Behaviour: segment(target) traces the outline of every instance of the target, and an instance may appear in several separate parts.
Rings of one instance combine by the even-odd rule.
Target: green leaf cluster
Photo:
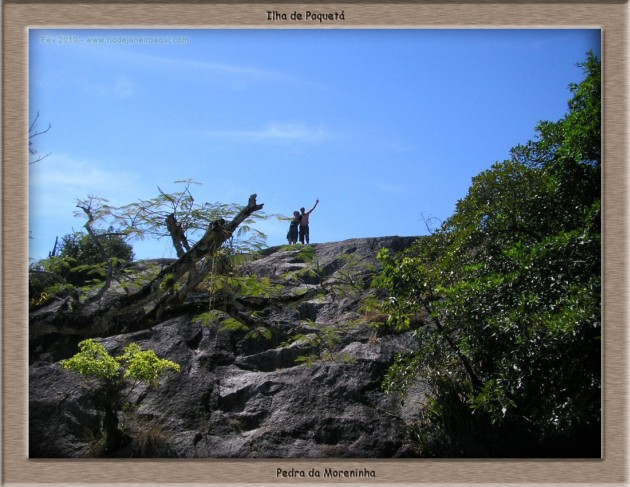
[[[177,281],[176,276],[171,273],[165,275],[160,285],[161,290],[166,292],[173,291],[177,291],[180,286]]]
[[[323,325],[310,321],[310,331],[303,333],[299,333],[292,336],[280,346],[285,347],[292,345],[297,345],[298,347],[307,351],[307,353],[299,356],[295,360],[297,364],[305,364],[311,366],[316,360],[326,360],[333,361],[341,359],[345,361],[350,361],[349,356],[341,357],[338,350],[344,332],[346,331],[347,325],[342,324],[330,325]]]
[[[273,337],[273,333],[271,329],[261,324],[255,325],[248,325],[224,312],[217,310],[211,310],[194,317],[192,322],[197,322],[202,324],[202,326],[210,327],[217,326],[219,331],[230,332],[244,332],[243,339],[253,339],[262,338],[269,340]]]
[[[123,379],[130,379],[136,382],[142,382],[154,386],[159,383],[159,378],[170,371],[181,372],[180,365],[170,360],[158,358],[153,350],[142,350],[136,343],[130,343],[124,350],[124,354],[115,359],[124,368]]]
[[[110,383],[123,381],[127,379],[132,380],[134,384],[139,382],[154,386],[158,384],[159,378],[171,371],[180,372],[180,366],[174,362],[158,358],[154,351],[150,350],[143,351],[136,343],[131,343],[125,347],[122,355],[115,357],[111,356],[103,344],[97,342],[92,339],[88,339],[79,343],[79,352],[69,359],[60,362],[61,366],[66,369],[78,373],[87,379],[104,381]]]
[[[244,276],[231,275],[209,275],[208,280],[211,285],[209,292],[219,292],[223,291],[235,296],[265,298],[271,298],[280,294],[284,288],[283,286],[272,282],[268,277],[262,277],[254,275]]]
[[[316,255],[314,246],[309,245],[287,245],[280,247],[279,251],[297,252],[295,258],[299,262],[308,263],[312,262]]]
[[[60,362],[61,366],[66,369],[80,374],[88,379],[94,379],[106,381],[112,381],[121,377],[121,365],[115,358],[111,356],[105,347],[101,343],[95,342],[92,338],[79,343],[79,352],[69,359]]]
[[[537,127],[538,139],[512,149],[512,158],[494,165],[474,178],[466,197],[458,202],[455,213],[433,235],[419,239],[409,250],[397,256],[384,249],[379,255],[384,268],[377,282],[387,293],[388,325],[399,330],[415,329],[419,352],[397,359],[383,384],[385,391],[402,394],[414,380],[424,380],[431,390],[428,420],[439,434],[431,436],[433,449],[439,436],[441,446],[452,455],[599,455],[601,352],[601,150],[600,63],[591,52],[583,65],[585,81],[569,86],[573,94],[567,115],[557,122],[543,122]]]

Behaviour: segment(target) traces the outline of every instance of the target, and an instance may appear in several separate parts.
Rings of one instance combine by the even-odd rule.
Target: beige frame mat
[[[2,195],[3,210],[2,271],[3,322],[2,483],[8,485],[76,484],[81,485],[190,485],[227,484],[292,485],[299,483],[314,485],[449,485],[625,485],[628,480],[627,443],[627,301],[627,213],[627,79],[628,5],[622,1],[580,1],[491,3],[487,1],[429,1],[382,3],[239,3],[227,0],[220,4],[192,0],[185,3],[146,0],[142,3],[117,1],[49,2],[6,0],[2,7],[3,166]],[[344,460],[269,459],[261,460],[48,460],[28,460],[27,307],[28,219],[27,29],[31,27],[222,28],[320,28],[320,23],[267,22],[267,10],[333,12],[343,10],[345,20],[323,24],[322,28],[531,28],[602,28],[604,84],[604,307],[604,411],[603,460],[426,460],[422,459]],[[368,479],[301,480],[276,478],[276,468],[307,470],[330,468],[341,469],[370,468],[377,477]]]

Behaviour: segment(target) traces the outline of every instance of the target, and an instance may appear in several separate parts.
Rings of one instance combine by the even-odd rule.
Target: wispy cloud
[[[240,88],[248,84],[262,82],[281,82],[298,81],[295,77],[283,72],[240,63],[223,62],[210,59],[178,58],[166,56],[159,56],[122,49],[102,49],[98,51],[99,60],[106,61],[119,67],[123,66],[128,70],[156,71],[162,74],[179,76],[183,75],[210,80],[214,82],[221,80],[228,80],[233,83],[233,87]]]
[[[219,83],[234,90],[241,90],[260,83],[298,83],[302,85],[311,86],[310,84],[287,73],[244,64],[215,61],[211,60],[178,58],[138,53],[123,49],[101,47],[97,52],[93,52],[94,48],[83,46],[83,57],[89,57],[91,64],[99,63],[101,74],[98,78],[87,77],[79,70],[68,68],[61,70],[49,65],[43,72],[32,70],[33,81],[40,87],[68,89],[68,87],[99,96],[112,96],[118,98],[129,98],[135,95],[138,90],[138,79],[147,79],[147,73],[155,73],[158,77],[183,78],[190,80],[202,80],[209,83]],[[75,66],[82,65],[80,56],[75,62]]]
[[[75,90],[85,95],[112,99],[129,99],[136,95],[137,89],[137,83],[129,76],[125,74],[119,74],[107,76],[102,74],[97,79],[88,77],[84,75],[78,76],[69,71],[50,70],[43,73],[34,74],[34,81],[37,87],[43,89],[62,90],[66,91]]]
[[[259,78],[276,79],[285,77],[284,74],[276,71],[238,64],[232,64],[200,60],[175,58],[146,55],[131,54],[130,57],[145,64],[155,67],[165,67],[179,70],[183,69],[187,69],[217,73],[222,73],[236,75],[242,75]]]
[[[270,123],[258,129],[246,130],[224,130],[208,131],[203,134],[205,135],[218,138],[230,138],[253,141],[288,142],[319,142],[330,138],[330,134],[325,128],[320,126],[312,127],[302,124],[296,123]]]
[[[87,79],[83,79],[81,85],[82,90],[85,92],[91,93],[100,97],[110,97],[122,99],[127,99],[131,98],[135,95],[136,89],[135,84],[129,76],[123,75],[118,75],[108,79],[100,79],[97,81],[92,81]]]
[[[90,194],[107,198],[116,204],[124,204],[134,200],[141,182],[138,175],[131,172],[106,169],[104,165],[59,154],[52,154],[49,158],[31,167],[29,186],[32,209],[36,216],[46,214],[64,212],[73,207],[77,198],[84,198]]]
[[[53,153],[49,158],[29,167],[29,257],[37,260],[45,257],[51,249],[55,238],[82,229],[86,219],[81,215],[78,219],[75,215],[78,211],[76,205],[78,199],[84,199],[90,194],[106,198],[113,205],[127,204],[138,199],[145,183],[140,175],[126,170],[114,170],[107,168],[106,164],[78,158],[63,154]]]

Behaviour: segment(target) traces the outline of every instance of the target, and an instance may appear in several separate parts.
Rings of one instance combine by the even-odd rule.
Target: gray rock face
[[[380,391],[383,377],[397,352],[414,346],[410,334],[391,335],[378,333],[360,308],[368,297],[376,297],[368,285],[378,265],[375,253],[384,246],[397,250],[409,245],[413,239],[392,237],[377,239],[358,239],[335,243],[267,249],[264,256],[242,267],[242,274],[267,279],[274,292],[235,296],[239,312],[251,316],[246,327],[261,326],[272,336],[254,336],[246,329],[231,331],[217,323],[206,323],[194,314],[183,314],[140,332],[99,339],[113,355],[120,354],[127,344],[133,342],[181,365],[181,372],[166,376],[156,388],[140,386],[124,391],[131,406],[118,416],[129,439],[115,456],[211,458],[300,457],[304,458],[333,457],[377,458],[414,455],[405,435],[405,420],[411,413],[402,410],[398,400]],[[42,354],[30,366],[30,457],[83,457],[97,454],[102,416],[94,386],[85,386],[77,375],[63,369],[50,355]],[[203,292],[193,298],[204,304]]]

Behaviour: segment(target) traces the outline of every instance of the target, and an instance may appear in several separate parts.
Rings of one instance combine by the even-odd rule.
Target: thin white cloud
[[[145,55],[130,54],[130,57],[135,58],[139,61],[155,67],[165,67],[177,69],[179,71],[183,69],[188,69],[204,71],[216,73],[222,73],[260,78],[275,79],[284,77],[285,75],[279,72],[248,66],[199,60],[175,58]]]
[[[225,130],[213,131],[206,131],[205,135],[218,138],[231,138],[254,141],[301,142],[319,142],[330,138],[329,132],[324,128],[320,126],[316,127],[310,127],[303,124],[287,123],[270,123],[259,129],[226,131]]]
[[[159,56],[131,51],[126,49],[101,48],[98,52],[99,59],[103,61],[107,59],[118,67],[124,66],[128,69],[156,70],[171,74],[201,77],[206,77],[214,81],[221,77],[226,77],[238,83],[234,86],[240,87],[244,83],[248,83],[264,81],[272,81],[276,82],[296,80],[293,76],[277,71],[244,64],[232,63],[201,59],[179,58],[164,56]]]
[[[84,198],[91,194],[105,198],[117,204],[129,203],[135,199],[140,179],[136,174],[124,171],[108,170],[101,164],[85,160],[78,159],[62,154],[53,154],[43,161],[31,166],[29,186],[31,202],[36,204],[33,208],[37,213],[48,213],[57,210],[67,211],[70,204],[74,205],[76,198]]]
[[[80,87],[84,92],[93,94],[100,97],[106,97],[122,99],[127,99],[131,98],[135,95],[136,89],[134,82],[127,75],[118,75],[108,79],[103,79],[101,78],[97,81],[93,81],[85,78],[80,81]]]
[[[141,69],[143,77],[150,71],[157,72],[160,76],[181,77],[204,80],[210,83],[221,83],[234,90],[242,90],[249,86],[263,82],[275,82],[304,83],[289,75],[276,71],[245,65],[200,60],[148,55],[117,49],[117,50],[102,48],[96,53],[85,52],[91,56],[91,62],[101,63],[101,75],[97,78],[88,77],[83,74],[78,74],[71,69],[61,71],[51,67],[42,73],[34,69],[31,73],[35,84],[40,88],[67,89],[71,87],[81,92],[103,97],[107,96],[122,99],[132,98],[138,90],[137,73]]]
[[[136,173],[120,170],[110,170],[105,164],[77,158],[62,154],[54,153],[42,161],[29,167],[29,256],[34,259],[44,258],[50,250],[55,239],[71,232],[81,230],[86,220],[83,216],[76,217],[77,209],[77,200],[84,199],[90,195],[106,198],[110,204],[117,206],[130,203],[138,200],[145,181]]]
[[[129,99],[136,95],[137,88],[137,84],[132,78],[127,75],[121,74],[110,76],[99,76],[98,79],[93,79],[86,76],[76,76],[67,71],[48,71],[43,74],[35,75],[35,83],[38,89],[44,90],[48,89],[69,91],[70,90],[76,90],[83,94],[102,98]]]

